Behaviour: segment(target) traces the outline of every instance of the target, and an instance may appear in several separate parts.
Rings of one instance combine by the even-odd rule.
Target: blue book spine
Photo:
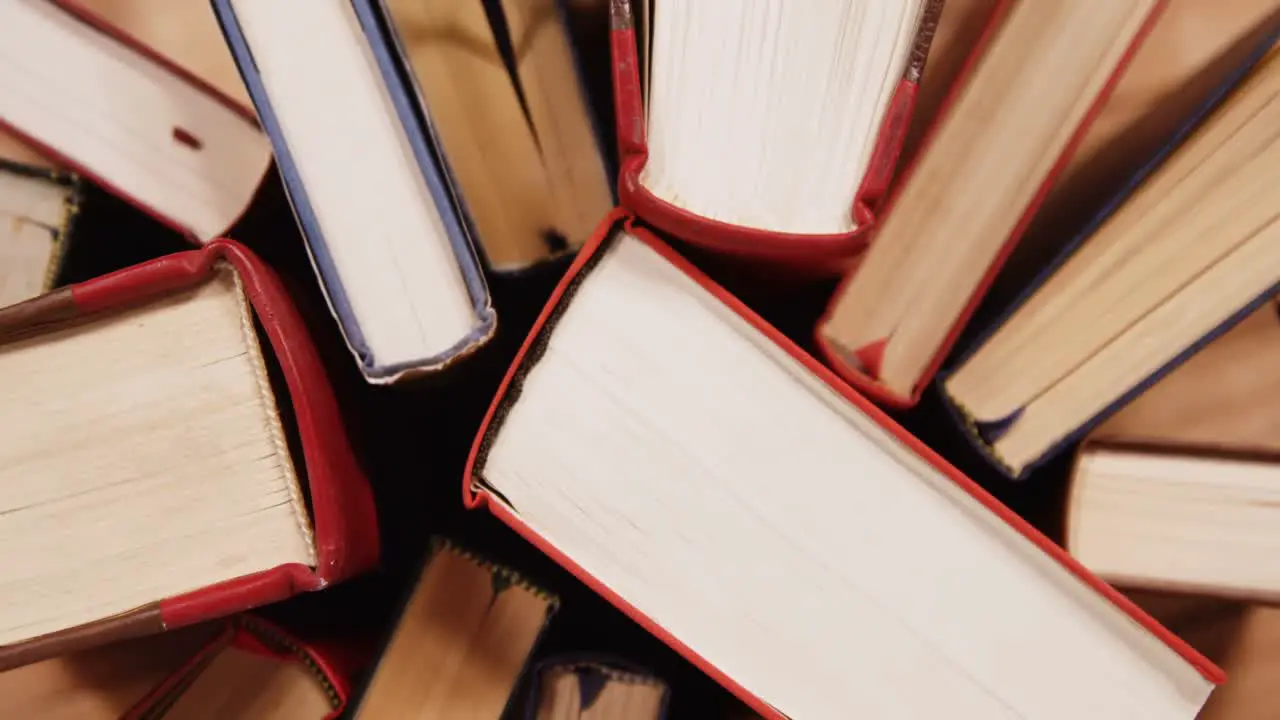
[[[468,353],[492,336],[497,322],[483,273],[456,197],[440,162],[430,130],[416,113],[416,99],[398,71],[387,33],[379,21],[379,12],[373,0],[350,0],[365,36],[411,150],[441,218],[468,291],[476,321],[470,333],[439,355],[409,362],[382,364],[373,354],[356,319],[295,162],[248,43],[233,8],[231,0],[212,0],[214,12],[262,124],[271,142],[282,180],[329,305],[340,325],[345,340],[367,380],[377,383],[391,382],[413,372],[439,368]]]

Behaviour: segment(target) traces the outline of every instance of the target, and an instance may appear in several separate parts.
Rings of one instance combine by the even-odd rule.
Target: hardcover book
[[[271,148],[249,109],[233,101],[188,70],[160,54],[112,20],[125,16],[97,14],[102,0],[13,0],[0,4],[0,42],[10,58],[0,65],[0,128],[7,129],[67,167],[138,206],[162,222],[202,243],[221,236],[246,210],[271,161]]]
[[[618,189],[620,203],[654,226],[688,242],[721,252],[828,273],[847,265],[861,250],[890,182],[912,110],[916,88],[942,4],[941,0],[825,0],[816,2],[712,3],[684,0],[611,0],[613,73],[620,166]]]
[[[940,382],[943,396],[956,410],[977,446],[1010,476],[1021,477],[1073,441],[1259,305],[1280,284],[1280,132],[1280,54],[1273,34],[1260,46],[1251,61],[1215,94],[1177,137],[1000,318]]]
[[[215,11],[275,152],[286,189],[332,311],[366,380],[386,384],[412,375],[440,369],[472,352],[492,336],[497,321],[466,224],[449,186],[447,172],[396,55],[375,0],[214,0]]]
[[[468,461],[463,490],[467,507],[487,509],[761,713],[772,718],[922,717],[1036,719],[1193,718],[1221,675],[1215,668],[904,430],[643,229],[616,213],[608,218],[558,287],[497,392]]]
[[[1097,6],[1072,0],[1010,0],[1000,4],[913,163],[905,172],[865,257],[841,284],[816,329],[818,345],[836,371],[863,392],[888,406],[914,406],[1080,140],[1163,7],[1163,0],[1126,0]]]
[[[35,297],[53,286],[80,203],[79,180],[72,174],[10,161],[0,151],[0,307]]]
[[[354,714],[360,720],[432,720],[436,718],[502,718],[535,645],[559,604],[558,599],[503,566],[495,565],[447,541],[435,538],[420,576]]]
[[[1075,459],[1068,498],[1066,546],[1083,563],[1106,578],[1129,587],[1179,591],[1269,601],[1280,597],[1280,577],[1271,561],[1280,546],[1277,482],[1280,478],[1280,322],[1274,299],[1180,366],[1091,433]]]
[[[244,614],[226,623],[222,631],[151,691],[124,716],[124,720],[220,720],[236,718],[259,720],[336,720],[346,708],[350,692],[350,676],[356,669],[343,654],[345,648],[309,643],[260,618]]]
[[[442,2],[415,0],[379,0],[394,37],[392,45],[417,88],[417,96],[429,121],[488,266],[496,271],[519,271],[580,247],[613,203],[611,184],[579,75],[573,44],[558,0],[521,0]]]
[[[349,447],[336,401],[306,328],[273,272],[241,245],[220,239],[199,250],[173,254],[0,309],[0,551],[7,559],[0,567],[0,667],[12,667],[87,646],[177,628],[331,585],[374,565],[379,549],[371,491]]]

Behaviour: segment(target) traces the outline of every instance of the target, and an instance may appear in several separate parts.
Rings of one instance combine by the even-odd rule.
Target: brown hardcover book
[[[1270,301],[1096,429],[1079,453],[1072,477],[1067,520],[1067,548],[1089,568],[1120,585],[1258,598],[1280,598],[1280,576],[1273,559],[1280,550],[1280,377],[1280,322],[1275,301]]]
[[[574,59],[569,33],[555,0],[504,0],[496,5],[504,16],[510,42],[505,49],[492,28],[483,2],[423,2],[419,0],[385,0],[386,12],[404,59],[417,85],[424,108],[475,227],[477,240],[494,270],[519,270],[581,245],[613,203],[610,182]],[[502,50],[508,50],[515,66],[508,70]]]
[[[523,580],[511,570],[489,563],[443,540],[434,541],[430,556],[356,712],[358,720],[425,720],[439,718],[498,719],[504,712],[536,642],[558,604],[557,599]]]

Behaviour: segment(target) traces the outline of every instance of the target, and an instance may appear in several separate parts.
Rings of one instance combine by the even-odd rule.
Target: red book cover
[[[1075,153],[1145,39],[1151,34],[1168,1],[1160,0],[1155,5],[1060,153],[1053,166],[1044,176],[1030,203],[1023,209],[1017,222],[974,290],[926,369],[909,394],[901,394],[882,385],[877,378],[886,343],[883,339],[848,354],[835,346],[822,330],[833,314],[833,308],[857,270],[848,272],[833,296],[834,300],[817,324],[816,344],[822,356],[841,377],[864,394],[887,406],[898,408],[914,407],[939,369],[967,323],[1052,189],[1056,180],[1069,165]],[[896,188],[900,188],[907,182],[938,128],[940,120],[945,118],[973,73],[1015,0],[999,0],[986,26],[938,111],[937,117],[921,139],[921,150],[904,171]],[[891,195],[885,204],[882,215],[891,214],[896,197]]]
[[[85,320],[92,316],[146,304],[198,285],[227,266],[235,273],[262,330],[263,342],[279,366],[287,392],[276,399],[291,404],[301,451],[292,457],[307,496],[314,537],[315,567],[290,563],[154,602],[111,617],[0,647],[0,668],[18,666],[75,649],[185,626],[285,599],[301,592],[318,590],[375,566],[380,549],[375,510],[370,486],[351,449],[338,406],[319,355],[300,316],[275,272],[248,250],[232,240],[219,239],[199,249],[172,254],[59,290],[0,310],[0,343]]]
[[[1066,552],[891,419],[888,415],[848,386],[835,375],[644,228],[635,224],[635,218],[622,210],[616,210],[604,219],[593,239],[587,243],[549,299],[502,382],[480,428],[465,470],[462,487],[464,503],[471,510],[487,508],[492,514],[567,570],[765,717],[783,720],[782,714],[691,649],[631,603],[596,578],[547,539],[536,533],[495,493],[486,487],[479,475],[479,464],[490,440],[491,429],[500,423],[509,391],[513,391],[527,363],[533,361],[540,352],[543,328],[563,311],[564,303],[592,264],[594,257],[621,226],[698,284],[868,418],[892,434],[906,448],[934,468],[1073,575],[1183,657],[1207,680],[1217,684],[1225,681],[1222,671],[1112,588],[1070,557]]]
[[[124,715],[124,720],[156,720],[173,715],[183,717],[189,703],[206,712],[214,702],[229,718],[262,709],[259,702],[272,707],[289,707],[291,713],[308,720],[334,720],[346,709],[351,693],[351,681],[367,664],[371,655],[363,643],[304,639],[255,615],[241,615],[227,622],[224,629]],[[226,674],[209,670],[219,656],[227,661]],[[251,676],[245,684],[229,682],[245,675]],[[201,686],[202,677],[216,687]],[[235,664],[246,669],[236,673]]]
[[[0,41],[21,61],[0,66],[0,130],[8,131],[59,164],[68,167],[199,243],[222,236],[245,212],[272,160],[270,144],[247,105],[209,7],[183,1],[142,7],[136,3],[95,0],[19,1],[0,7]]]
[[[630,0],[611,0],[611,45],[614,98],[620,164],[618,195],[620,204],[651,225],[682,240],[724,254],[821,274],[843,272],[863,248],[889,187],[908,130],[921,75],[943,5],[943,0],[929,0],[924,10],[906,70],[883,115],[877,141],[855,197],[850,198],[850,215],[856,226],[852,232],[837,234],[807,234],[774,232],[722,222],[688,211],[662,199],[645,187],[640,178],[649,156],[646,138],[646,117],[637,43],[644,39],[638,34]]]

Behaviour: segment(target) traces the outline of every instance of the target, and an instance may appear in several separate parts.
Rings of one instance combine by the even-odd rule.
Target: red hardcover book
[[[221,39],[207,3],[177,0],[148,7],[144,13],[132,3],[107,3],[100,0],[16,0],[0,6],[0,41],[11,59],[0,65],[0,127],[200,243],[221,236],[245,211],[272,160],[270,145],[244,101],[225,47],[209,42]]]
[[[156,259],[0,310],[0,450],[0,541],[23,562],[8,562],[0,572],[0,667],[16,666],[78,648],[193,624],[331,585],[375,565],[378,553],[376,518],[369,485],[352,452],[323,365],[300,316],[274,272],[240,244],[219,239],[201,248]]]
[[[811,271],[840,272],[861,250],[889,186],[908,127],[919,81],[943,2],[934,0],[887,4],[867,3],[862,18],[849,17],[840,7],[812,8],[784,4],[781,17],[754,19],[743,5],[717,6],[714,19],[698,15],[697,4],[637,0],[638,19],[629,0],[611,0],[611,46],[620,168],[618,187],[619,202],[650,224],[685,241],[722,253]],[[691,105],[712,97],[706,109],[740,107],[714,89],[729,87],[734,77],[741,77],[745,94],[773,93],[772,102],[727,118],[714,114],[681,120],[682,102]],[[699,193],[681,192],[686,170],[694,163],[721,170]],[[847,132],[847,146],[792,148],[789,143],[812,137],[823,138],[835,126]],[[748,68],[733,59],[732,40],[743,47],[741,57],[773,57],[778,67]],[[718,32],[718,27],[741,34],[722,43],[692,39],[698,34]],[[680,83],[697,68],[707,73],[708,85],[697,89]],[[876,46],[861,65],[852,61],[847,45]],[[796,86],[810,76],[828,83],[829,94]],[[757,157],[763,166],[753,169],[727,167],[727,161]],[[776,56],[744,46],[756,42],[776,43]],[[750,187],[749,177],[768,179],[780,188]],[[683,143],[672,129],[695,128]],[[684,157],[675,169],[666,169],[666,157]],[[783,106],[794,114],[785,118],[769,114]],[[884,28],[875,23],[891,16],[897,22]],[[691,48],[705,49],[706,57],[687,54]],[[897,42],[881,46],[882,38],[893,36]],[[788,41],[790,30],[801,34]]]
[[[124,715],[124,720],[215,720],[221,718],[245,718],[270,717],[274,720],[332,720],[340,716],[347,706],[351,691],[351,679],[367,664],[369,653],[359,643],[308,641],[258,617],[244,614],[228,622],[223,630]]]
[[[1165,5],[1165,0],[1140,0],[1109,5],[1107,14],[1067,0],[1044,5],[1022,0],[1001,0],[919,150],[884,208],[871,248],[844,280],[816,329],[818,348],[837,372],[860,391],[886,405],[910,408],[918,400],[1083,138]]]
[[[617,210],[606,219],[556,289],[499,388],[472,449],[462,487],[467,508],[487,510],[766,717],[877,717],[888,707],[903,716],[968,718],[1193,717],[1222,673],[905,430],[629,217]]]

